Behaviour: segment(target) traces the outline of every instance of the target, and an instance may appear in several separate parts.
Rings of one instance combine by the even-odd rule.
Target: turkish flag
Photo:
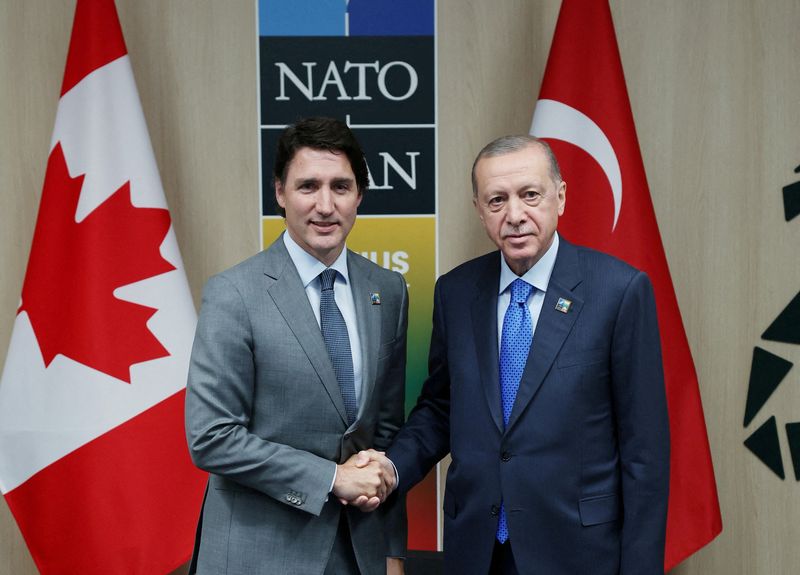
[[[113,0],[78,0],[50,153],[25,280],[0,385],[0,486],[41,574],[164,574],[186,562],[190,555],[206,477],[190,461],[183,428],[184,392],[196,315],[148,135],[116,9]]]
[[[608,0],[563,0],[530,133],[549,142],[559,160],[563,177],[568,184],[566,213],[559,221],[559,231],[572,241],[615,255],[647,273],[654,284],[660,328],[671,436],[671,467],[665,562],[665,571],[670,569],[713,539],[723,528],[697,377],[681,317],[650,196],[630,106]]]

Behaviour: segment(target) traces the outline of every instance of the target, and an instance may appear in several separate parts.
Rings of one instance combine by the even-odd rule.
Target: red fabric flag
[[[183,427],[183,397],[196,316],[148,135],[116,9],[113,0],[78,0],[50,153],[22,295],[0,384],[0,486],[41,574],[162,574],[173,570],[189,559],[206,476],[190,462]]]
[[[566,212],[558,227],[569,240],[615,255],[647,273],[653,282],[657,302],[671,431],[671,469],[665,564],[667,571],[709,542],[721,532],[722,524],[712,463],[696,373],[677,302],[649,192],[629,101],[610,10],[607,0],[563,0],[544,77],[531,128],[531,134],[547,139],[559,159],[564,179],[568,183]]]

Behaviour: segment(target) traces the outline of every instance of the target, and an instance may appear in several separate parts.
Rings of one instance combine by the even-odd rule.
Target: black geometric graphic
[[[761,348],[754,347],[744,418],[744,428],[748,426],[780,384],[792,367],[792,363]],[[773,415],[744,441],[745,446],[776,474],[783,480],[785,477],[778,435],[776,419]],[[764,332],[761,337],[766,340],[800,345],[800,292],[794,298]],[[786,431],[795,477],[800,483],[800,422],[786,423]],[[784,214],[787,222],[797,217],[800,213],[800,181],[783,187]],[[800,164],[793,171],[800,174]]]
[[[799,214],[800,214],[800,182],[795,182],[795,183],[788,185],[783,188],[783,195],[785,218],[787,222],[791,220]],[[800,173],[800,165],[794,169],[795,173]]]
[[[784,471],[778,437],[776,420],[774,415],[745,440],[744,445],[777,475],[782,479],[785,479]]]
[[[753,356],[743,426],[747,427],[758,412],[788,373],[793,364],[790,362],[759,347],[754,347]]]
[[[786,429],[790,450],[794,472],[796,480],[800,481],[800,422],[786,423]]]
[[[762,335],[762,339],[787,343],[800,344],[800,293],[798,293],[789,304],[773,322]]]

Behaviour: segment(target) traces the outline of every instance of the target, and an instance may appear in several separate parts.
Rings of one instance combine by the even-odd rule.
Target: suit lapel
[[[471,315],[476,354],[480,372],[482,385],[491,416],[499,431],[503,431],[499,378],[498,339],[497,328],[497,307],[500,266],[498,251],[498,257],[488,259],[487,268],[476,274],[478,281],[476,296],[472,304]]]
[[[278,238],[265,253],[266,257],[265,275],[275,280],[267,289],[270,296],[299,343],[319,377],[343,421],[347,424],[347,416],[340,389],[317,322],[298,273],[287,252],[282,238]]]
[[[365,405],[369,405],[371,396],[374,390],[377,368],[377,361],[381,338],[381,306],[371,304],[371,293],[379,293],[379,286],[371,280],[369,268],[362,259],[353,256],[352,252],[348,252],[348,271],[354,303],[362,356],[361,397],[358,420]]]
[[[550,370],[564,342],[571,331],[582,309],[583,301],[573,291],[581,281],[576,248],[560,237],[559,250],[534,335],[532,345],[509,420],[507,428],[511,428],[533,398]],[[555,309],[560,297],[571,302],[568,313],[564,313]]]

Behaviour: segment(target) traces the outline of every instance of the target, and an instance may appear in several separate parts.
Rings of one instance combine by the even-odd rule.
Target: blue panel
[[[349,16],[349,32],[351,36],[410,36],[419,35],[432,36],[434,32],[434,0],[350,0],[348,8]]]
[[[259,36],[345,36],[345,17],[347,4],[346,0],[259,0]]]

